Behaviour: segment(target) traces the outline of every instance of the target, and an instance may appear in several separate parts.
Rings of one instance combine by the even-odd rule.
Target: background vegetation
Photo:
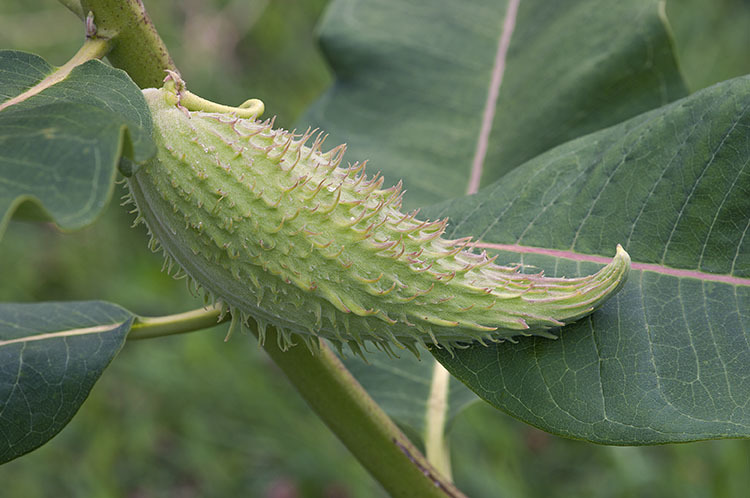
[[[385,494],[317,419],[258,348],[253,337],[239,336],[225,344],[223,327],[212,331],[128,345],[102,378],[73,422],[54,440],[32,454],[0,467],[0,496],[42,497],[47,496],[150,497],[154,496],[369,497]],[[451,429],[455,481],[469,496],[744,497],[750,486],[750,441],[719,441],[657,447],[626,448],[604,447],[550,436],[478,403],[466,410]],[[281,0],[190,0],[182,2],[146,2],[149,11],[193,91],[213,100],[236,105],[251,96],[261,98],[283,127],[292,127],[303,110],[331,80],[314,44],[314,25],[326,2]],[[196,302],[183,285],[160,273],[161,258],[147,251],[144,229],[130,230],[131,216],[114,202],[97,225],[73,234],[61,234],[51,226],[12,222],[0,246],[0,301],[108,299],[142,314],[163,314],[191,309]],[[726,47],[747,46],[748,1],[736,0],[715,2],[684,0],[669,5],[682,62],[691,91],[733,76],[742,65],[750,73],[750,62]],[[82,38],[80,22],[53,0],[4,0],[0,7],[0,47],[32,51],[59,65],[75,52]]]

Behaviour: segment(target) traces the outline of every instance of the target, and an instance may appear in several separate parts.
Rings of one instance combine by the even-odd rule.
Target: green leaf
[[[137,163],[145,160],[156,151],[151,140],[151,118],[141,92],[125,73],[93,59],[76,67],[60,82],[46,86],[57,70],[38,56],[18,51],[0,51],[0,106],[5,106],[0,112],[0,237],[14,211],[25,202],[25,214],[52,220],[65,230],[73,230],[92,223],[111,198],[117,165],[122,155]],[[40,92],[26,99],[18,98],[33,87],[44,89]]]
[[[336,82],[300,122],[328,131],[332,143],[348,142],[350,161],[370,159],[370,169],[384,172],[388,184],[405,181],[407,207],[421,206],[476,191],[472,174],[485,186],[527,160],[563,142],[617,123],[687,94],[675,62],[670,39],[661,13],[661,1],[517,0],[432,1],[427,4],[392,0],[387,1],[339,0],[330,4],[320,30],[321,46],[335,74]],[[486,151],[478,145],[487,139]]]
[[[300,123],[316,125],[331,133],[330,143],[348,142],[350,161],[370,159],[370,169],[384,172],[387,184],[405,178],[407,207],[429,204],[468,192],[485,112],[494,115],[486,127],[488,142],[481,183],[488,183],[529,158],[567,140],[618,122],[683,96],[686,91],[679,74],[658,1],[604,3],[579,0],[551,3],[538,0],[525,0],[511,9],[511,2],[435,2],[418,6],[396,1],[376,2],[341,0],[332,2],[320,29],[321,45],[336,75],[336,83],[309,111]],[[432,362],[405,357],[395,362],[377,356],[369,366],[347,363],[359,381],[416,442],[423,434],[433,369]],[[469,397],[451,385],[448,401],[448,423]],[[500,82],[492,78],[504,53],[506,62]],[[497,103],[490,105],[489,88],[499,89]],[[503,36],[511,43],[504,47]],[[619,29],[624,24],[633,29]]]
[[[131,313],[115,305],[103,302],[80,302],[21,304],[0,303],[0,464],[18,457],[44,444],[58,433],[73,417],[106,367],[122,347],[134,317]]]
[[[365,389],[387,414],[393,419],[415,444],[424,444],[430,417],[435,418],[443,417],[445,431],[449,430],[452,421],[463,408],[477,399],[473,392],[454,378],[450,378],[448,386],[437,386],[434,381],[435,369],[438,364],[426,353],[419,359],[408,352],[395,359],[381,352],[367,353],[367,364],[356,356],[343,359],[345,365]]]
[[[742,77],[706,89],[692,96],[603,131],[567,143],[531,161],[478,194],[425,210],[428,216],[450,215],[453,222],[450,236],[473,234],[481,240],[479,247],[500,251],[498,260],[532,265],[556,276],[592,273],[621,242],[631,254],[634,267],[623,290],[593,315],[559,331],[560,340],[528,339],[486,347],[477,345],[451,354],[441,350],[432,351],[445,367],[493,406],[552,433],[608,444],[651,444],[717,438],[750,436],[750,375],[750,110],[750,77]]]

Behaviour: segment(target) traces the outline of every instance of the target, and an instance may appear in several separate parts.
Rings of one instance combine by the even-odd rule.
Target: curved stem
[[[157,317],[137,317],[134,322],[128,335],[127,340],[138,340],[190,332],[212,327],[229,319],[229,314],[222,314],[221,304],[172,315]]]
[[[40,93],[46,89],[58,83],[66,78],[74,68],[90,60],[103,58],[106,55],[110,47],[110,40],[103,38],[95,37],[97,38],[87,38],[76,54],[62,66],[51,73],[37,84],[18,95],[0,104],[0,111],[24,101]]]
[[[166,70],[167,76],[164,80],[164,89],[174,94],[175,102],[178,106],[190,111],[198,111],[222,113],[231,113],[240,118],[249,119],[257,119],[264,111],[264,106],[263,102],[257,99],[248,99],[238,107],[227,106],[210,101],[192,93],[187,90],[185,82],[181,79],[180,75],[170,70]]]
[[[264,103],[258,99],[248,99],[238,107],[234,107],[220,104],[210,101],[186,90],[181,93],[180,104],[187,109],[191,111],[199,111],[223,113],[232,113],[241,118],[256,118],[263,114],[264,110]]]
[[[297,344],[284,351],[279,348],[277,341],[277,332],[269,327],[263,346],[267,353],[286,375],[311,407],[363,465],[383,486],[393,497],[466,498],[451,482],[441,476],[367,393],[328,347],[321,341],[320,351],[312,354],[304,344]]]

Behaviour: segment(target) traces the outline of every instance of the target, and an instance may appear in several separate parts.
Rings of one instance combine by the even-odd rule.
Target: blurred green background
[[[127,344],[70,425],[46,446],[0,468],[0,497],[214,497],[241,496],[277,498],[314,497],[384,497],[384,493],[308,408],[249,336],[239,336],[224,344],[224,328],[189,335]],[[745,497],[750,489],[750,441],[729,440],[642,448],[603,447],[548,435],[516,421],[479,402],[460,415],[451,432],[455,481],[471,497],[670,497]],[[147,7],[192,90],[209,99],[235,105],[250,97],[260,97],[278,118],[277,124],[288,128],[315,97],[331,82],[331,77],[314,44],[314,26],[327,1],[257,0],[146,1]],[[74,234],[61,234],[52,226],[12,222],[0,245],[0,301],[107,299],[141,314],[159,315],[187,310],[199,304],[182,284],[161,273],[161,257],[147,251],[145,229],[129,229],[132,217],[114,201],[99,223]],[[686,77],[693,90],[750,70],[749,41],[750,3],[746,0],[676,0],[667,5]],[[4,0],[0,5],[0,47],[34,51],[58,66],[76,51],[82,36],[80,21],[53,0]]]

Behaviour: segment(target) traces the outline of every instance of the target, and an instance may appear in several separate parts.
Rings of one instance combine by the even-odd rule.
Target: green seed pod
[[[239,118],[233,113],[190,112],[179,104],[180,93],[171,86],[143,91],[153,115],[157,155],[127,180],[140,217],[166,255],[169,266],[175,261],[210,297],[227,305],[235,320],[256,320],[262,337],[267,324],[277,327],[285,347],[298,336],[313,348],[318,335],[358,352],[366,342],[390,352],[393,345],[415,351],[415,344],[434,343],[446,348],[473,341],[497,341],[517,335],[552,336],[547,330],[572,322],[590,313],[621,287],[629,268],[629,255],[619,247],[613,261],[594,275],[573,279],[551,278],[519,273],[516,268],[495,265],[492,258],[466,250],[470,239],[448,240],[442,238],[447,221],[420,221],[415,212],[401,213],[401,184],[382,190],[383,177],[365,177],[363,162],[341,168],[345,145],[322,152],[323,136],[309,131],[301,135],[271,128],[273,122]]]

